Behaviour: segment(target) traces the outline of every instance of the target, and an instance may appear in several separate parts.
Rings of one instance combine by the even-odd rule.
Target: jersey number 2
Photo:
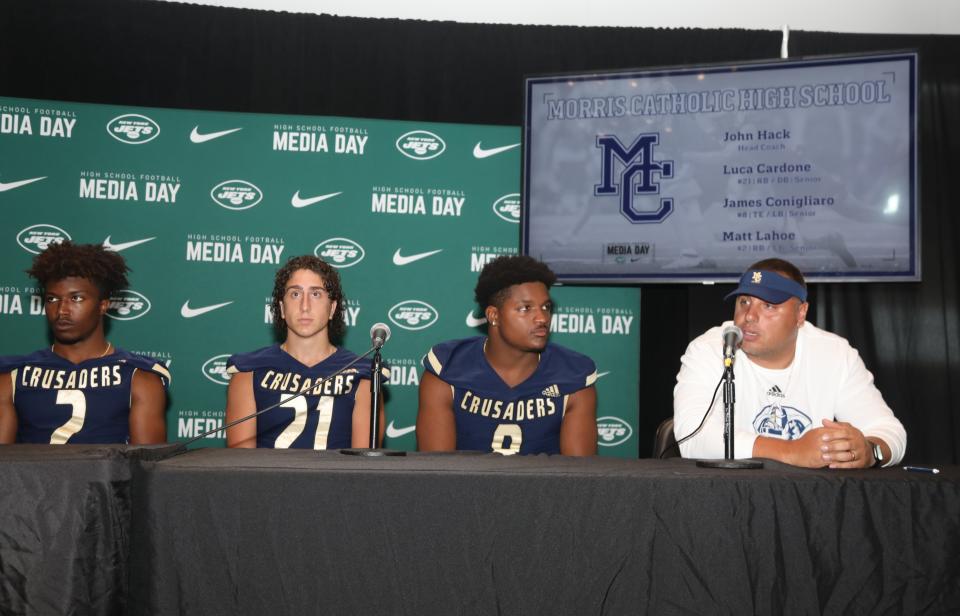
[[[57,391],[56,405],[68,405],[72,407],[72,413],[70,418],[53,432],[50,439],[50,444],[66,444],[71,437],[82,429],[84,423],[87,407],[84,393],[80,390],[75,390],[66,389]]]

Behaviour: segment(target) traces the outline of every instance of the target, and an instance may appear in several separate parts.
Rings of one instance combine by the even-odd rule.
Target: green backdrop
[[[520,129],[516,127],[399,122],[336,117],[286,116],[125,107],[0,98],[0,205],[4,220],[0,234],[0,354],[23,354],[50,343],[37,290],[23,272],[38,251],[67,237],[82,243],[103,243],[122,253],[132,269],[131,288],[111,298],[108,338],[117,345],[167,362],[173,375],[168,416],[168,438],[182,440],[221,424],[225,399],[227,356],[273,343],[268,307],[274,272],[290,255],[316,253],[339,268],[346,293],[348,333],[343,345],[359,353],[369,348],[369,326],[383,320],[393,331],[382,355],[391,368],[391,382],[387,385],[388,447],[413,450],[421,356],[436,342],[485,332],[471,298],[478,270],[493,256],[517,253],[519,242]],[[637,457],[639,289],[556,287],[552,340],[592,356],[598,367],[600,454]],[[201,440],[201,446],[223,446],[222,437]]]

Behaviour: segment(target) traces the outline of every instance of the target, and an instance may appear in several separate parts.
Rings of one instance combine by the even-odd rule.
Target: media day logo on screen
[[[631,437],[633,431],[630,425],[624,420],[620,418],[611,416],[597,418],[598,438],[598,445],[606,447],[613,447],[624,443]]]
[[[314,250],[314,254],[328,262],[331,265],[338,268],[346,268],[357,264],[364,258],[365,252],[362,246],[349,238],[337,237],[325,240],[317,245]]]
[[[108,309],[106,315],[111,318],[124,321],[137,319],[147,314],[151,307],[151,303],[147,297],[140,293],[134,290],[121,290],[110,296]]]
[[[659,144],[659,133],[644,133],[637,136],[629,147],[625,147],[616,135],[598,135],[596,146],[601,152],[601,183],[594,185],[594,196],[620,196],[620,213],[633,224],[660,223],[673,212],[673,198],[661,197],[655,210],[643,203],[660,194],[660,185],[655,179],[672,179],[674,175],[674,160],[655,160],[654,148]]]
[[[231,377],[227,372],[227,361],[230,355],[228,354],[222,354],[210,358],[203,364],[201,369],[204,377],[214,383],[221,385],[228,385]]]
[[[154,140],[160,133],[160,126],[147,116],[136,114],[126,114],[113,119],[105,126],[108,134],[119,141],[128,144],[142,144]]]
[[[260,203],[263,198],[263,193],[258,187],[247,181],[234,179],[225,181],[218,184],[212,189],[210,194],[213,201],[222,207],[232,210],[245,210],[253,207]]]
[[[418,130],[409,132],[399,137],[396,143],[396,147],[403,155],[415,160],[428,160],[437,157],[445,151],[446,145],[442,138],[435,134],[428,131]]]
[[[520,224],[521,201],[519,193],[511,193],[501,197],[494,202],[492,207],[495,214],[500,218],[508,222]]]
[[[71,236],[64,230],[53,225],[45,224],[35,224],[20,231],[17,236],[17,242],[26,251],[33,254],[38,254],[53,244],[57,244],[67,240],[72,240]]]
[[[422,330],[427,328],[436,323],[439,317],[437,310],[430,305],[422,301],[416,300],[407,300],[394,305],[388,312],[388,318],[400,328],[412,331]]]

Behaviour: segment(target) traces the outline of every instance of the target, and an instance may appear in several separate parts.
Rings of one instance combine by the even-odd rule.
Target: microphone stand
[[[379,410],[381,406],[381,396],[382,360],[380,350],[381,346],[376,344],[372,364],[371,382],[370,389],[371,393],[369,443],[369,448],[353,448],[340,450],[341,454],[367,457],[406,456],[406,451],[377,448],[377,443],[379,431]]]
[[[725,358],[724,362],[723,389],[724,419],[724,435],[725,457],[721,460],[700,460],[696,462],[697,467],[731,469],[754,469],[763,468],[763,462],[756,459],[745,459],[739,460],[735,459],[734,446],[734,422],[735,390],[733,362],[733,358]]]

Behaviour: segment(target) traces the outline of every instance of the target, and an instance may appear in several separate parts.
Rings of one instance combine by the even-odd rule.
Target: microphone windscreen
[[[722,337],[724,341],[727,341],[729,336],[732,335],[734,336],[734,340],[733,344],[738,344],[742,341],[743,337],[742,330],[738,327],[732,324],[725,327],[722,331]]]
[[[375,342],[379,340],[383,341],[379,344],[382,344],[388,341],[391,335],[391,331],[388,325],[382,323],[376,323],[371,327],[370,332],[371,340]]]

